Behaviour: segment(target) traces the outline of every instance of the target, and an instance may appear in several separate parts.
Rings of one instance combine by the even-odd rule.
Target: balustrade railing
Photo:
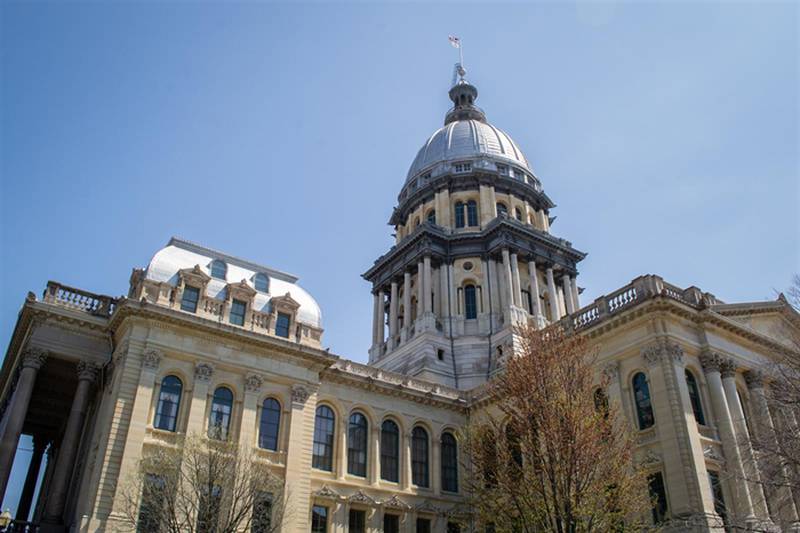
[[[116,305],[116,299],[108,296],[96,294],[64,285],[56,282],[49,281],[44,292],[43,299],[46,303],[53,304],[89,313],[89,314],[108,317],[112,314]]]

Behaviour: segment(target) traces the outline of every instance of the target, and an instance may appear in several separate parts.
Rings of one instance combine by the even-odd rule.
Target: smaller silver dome
[[[505,132],[486,122],[473,119],[467,120],[457,120],[450,122],[435,132],[431,136],[419,151],[408,172],[407,181],[411,180],[437,163],[486,157],[522,167],[533,173],[526,158],[515,142]]]

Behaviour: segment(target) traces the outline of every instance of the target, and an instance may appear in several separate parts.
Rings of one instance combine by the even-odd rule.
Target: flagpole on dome
[[[458,37],[453,35],[449,35],[448,39],[451,45],[459,51],[459,63],[456,64],[454,75],[453,85],[455,85],[456,80],[455,75],[456,73],[463,83],[466,73],[466,69],[464,68],[463,55],[463,48],[461,39]]]

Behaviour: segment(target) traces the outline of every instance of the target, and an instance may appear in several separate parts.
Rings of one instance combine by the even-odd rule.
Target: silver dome
[[[452,121],[435,132],[428,140],[419,151],[408,172],[407,180],[411,180],[420,174],[431,169],[439,163],[485,158],[522,167],[528,171],[533,173],[524,154],[509,135],[489,123],[473,119]]]

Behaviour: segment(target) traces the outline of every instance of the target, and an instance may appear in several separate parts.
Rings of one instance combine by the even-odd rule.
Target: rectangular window
[[[349,522],[348,533],[366,533],[366,512],[361,510],[357,510],[351,509],[349,513]]]
[[[714,471],[708,471],[708,475],[714,504],[714,510],[722,519],[724,524],[727,524],[727,512],[723,494],[722,487],[718,472]]]
[[[235,325],[242,326],[244,325],[246,308],[246,303],[239,300],[233,299],[232,302],[229,319],[230,323]]]
[[[418,518],[416,522],[416,533],[431,533],[431,520],[424,518]]]
[[[327,524],[328,526],[328,509],[327,507],[315,505],[312,509],[312,520],[311,533],[327,533],[328,531]]]
[[[390,514],[384,514],[383,523],[383,533],[400,533],[399,520],[399,516]]]
[[[291,318],[290,315],[283,313],[278,312],[277,317],[275,328],[275,334],[285,338],[289,338],[289,330]]]
[[[455,169],[455,172],[459,173],[463,172],[467,172],[471,171],[471,163],[467,162],[463,163],[458,163],[454,165]]]
[[[507,175],[508,173],[508,166],[499,164],[497,165],[497,169],[500,174]]]
[[[648,476],[648,481],[650,496],[653,503],[652,513],[653,523],[656,524],[662,523],[666,519],[667,513],[667,499],[663,477],[661,472],[657,472]]]
[[[191,286],[185,286],[183,292],[181,303],[181,310],[187,312],[196,313],[199,299],[199,289]]]
[[[521,171],[515,169],[514,172],[514,177],[519,180],[522,181],[524,181],[525,174]]]
[[[272,508],[273,498],[272,494],[264,492],[258,492],[254,499],[253,514],[251,526],[251,533],[271,533]]]

